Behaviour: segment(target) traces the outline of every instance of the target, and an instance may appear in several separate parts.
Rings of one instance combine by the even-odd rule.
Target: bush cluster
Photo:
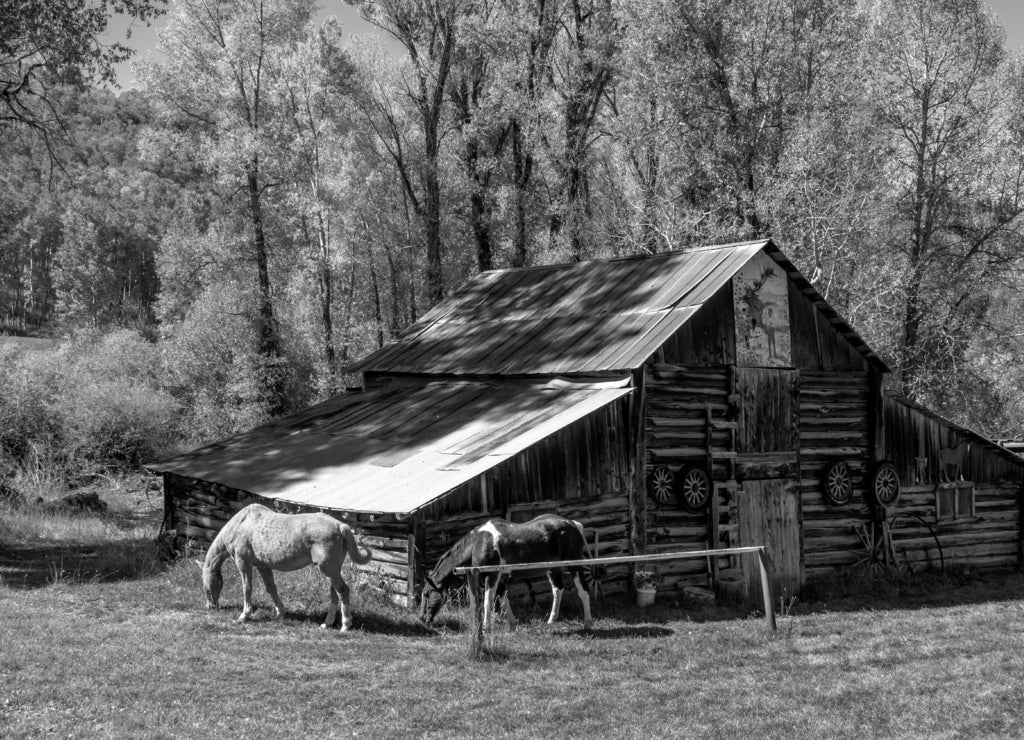
[[[162,360],[158,348],[134,331],[122,330],[107,334],[80,331],[52,351],[21,350],[0,344],[0,436],[0,467],[59,466],[70,475],[87,469],[132,467],[166,453],[177,435],[180,401],[163,386]]]

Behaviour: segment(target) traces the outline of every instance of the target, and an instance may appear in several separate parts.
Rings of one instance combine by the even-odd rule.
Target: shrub
[[[0,397],[0,451],[22,467],[37,465],[42,458],[67,471],[77,467],[137,465],[141,460],[161,454],[176,435],[177,402],[161,385],[162,368],[159,350],[134,331],[118,331],[105,335],[94,332],[78,332],[54,351],[38,352],[7,351],[0,355],[0,386],[6,390]]]

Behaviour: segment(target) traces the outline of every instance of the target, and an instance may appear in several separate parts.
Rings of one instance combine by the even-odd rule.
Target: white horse
[[[333,626],[337,613],[339,598],[341,603],[341,631],[347,631],[352,623],[349,607],[350,589],[342,577],[341,570],[347,553],[356,564],[366,564],[373,556],[369,548],[360,548],[350,526],[323,513],[307,514],[281,514],[259,504],[251,504],[236,513],[222,528],[211,545],[201,566],[208,610],[217,607],[223,583],[221,567],[226,559],[233,558],[241,577],[243,593],[243,611],[236,621],[243,622],[252,616],[252,571],[254,567],[260,574],[276,609],[275,618],[281,619],[285,612],[274,581],[273,570],[292,571],[314,564],[330,582],[330,607],[322,628]]]

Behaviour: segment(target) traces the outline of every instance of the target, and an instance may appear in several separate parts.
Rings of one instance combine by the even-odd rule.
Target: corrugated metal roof
[[[155,472],[167,472],[212,482],[267,497],[310,506],[358,512],[410,514],[535,443],[630,392],[624,381],[596,386],[553,381],[545,385],[476,383],[439,383],[342,394],[309,409],[232,438],[146,467]]]
[[[660,345],[664,343],[755,255],[763,250],[783,267],[839,331],[870,359],[881,364],[860,337],[835,312],[770,241],[764,240],[636,257],[484,272],[429,312],[391,344],[349,367],[347,371],[456,375],[520,375],[622,371],[640,367]]]

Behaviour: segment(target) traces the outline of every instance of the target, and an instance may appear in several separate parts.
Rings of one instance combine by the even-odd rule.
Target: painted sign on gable
[[[734,310],[737,346],[737,364],[743,366],[766,367],[788,367],[792,365],[788,287],[787,277],[784,270],[771,258],[762,253],[747,263],[736,275],[733,282]]]

